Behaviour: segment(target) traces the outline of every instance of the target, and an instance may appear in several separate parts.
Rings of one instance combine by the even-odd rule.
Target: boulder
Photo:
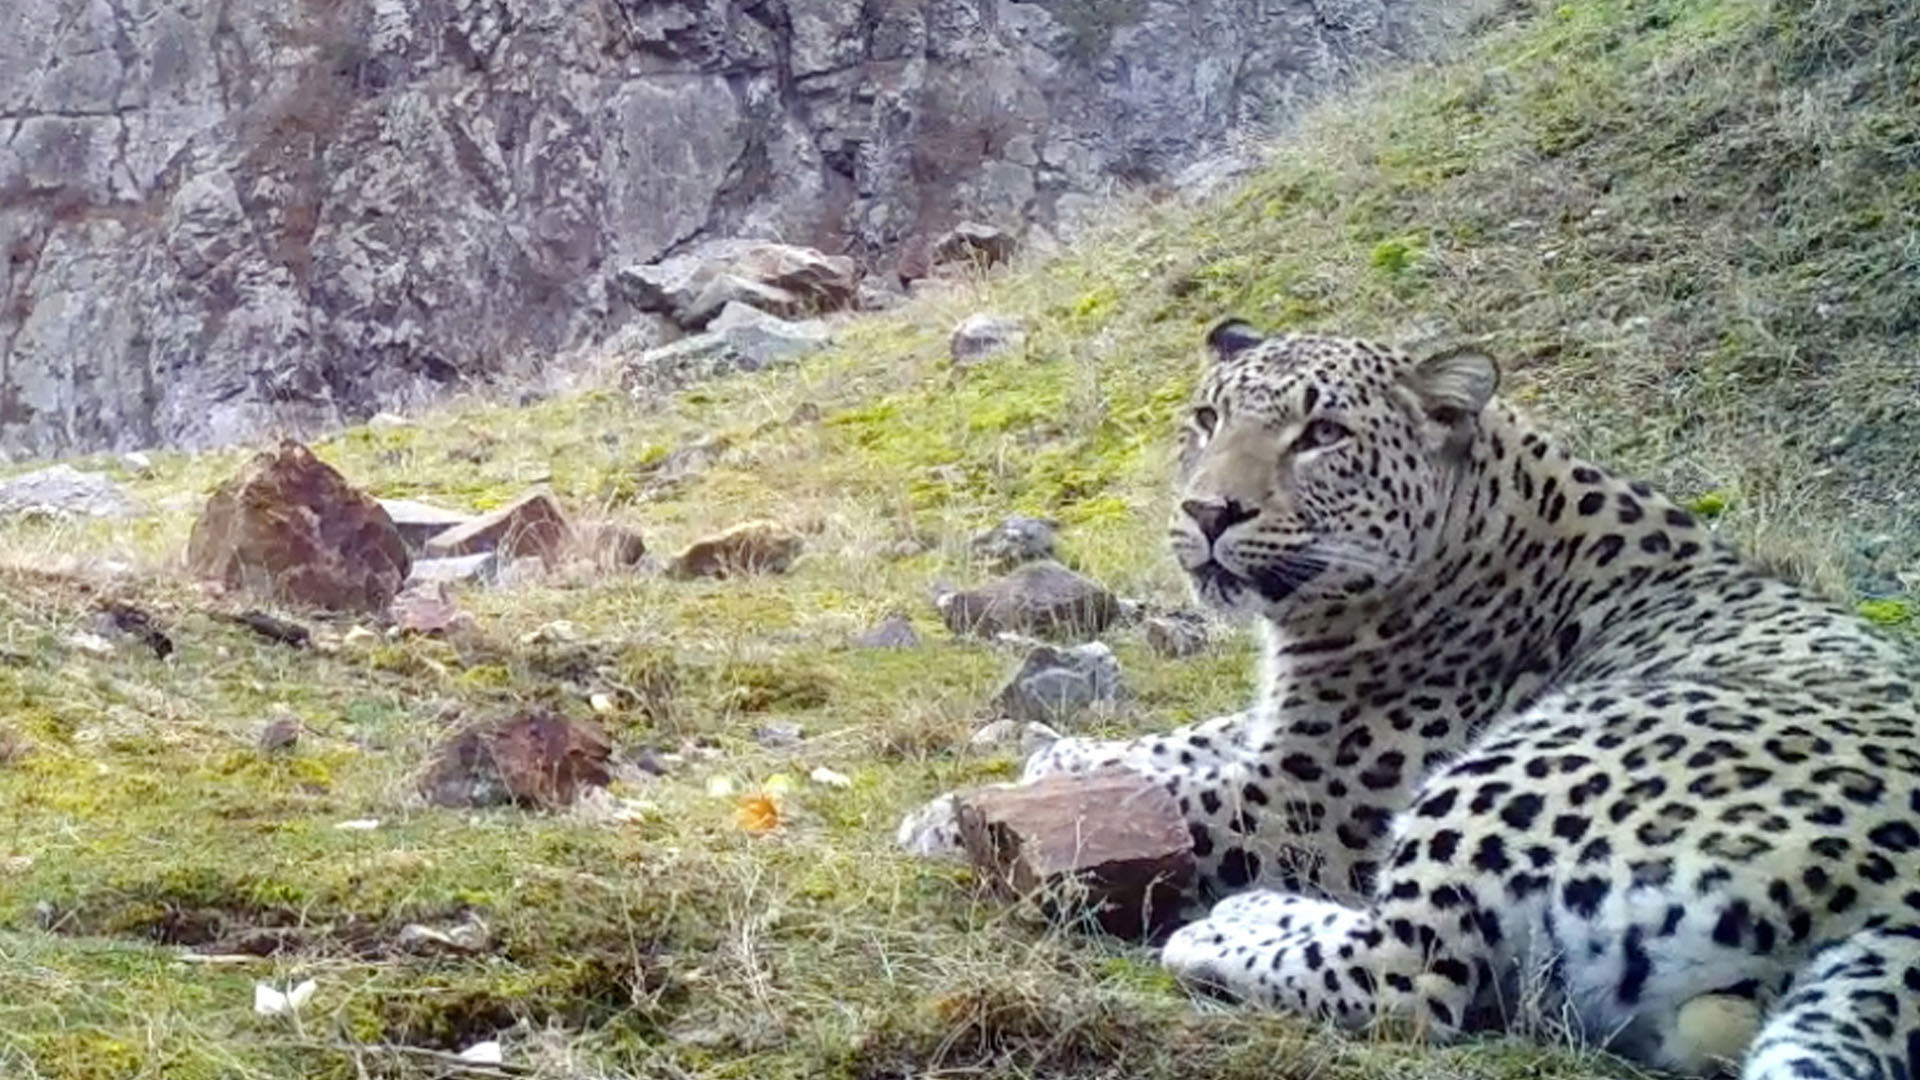
[[[666,573],[669,577],[682,580],[705,577],[723,578],[745,574],[786,572],[803,549],[804,541],[798,533],[770,521],[749,521],[689,545],[669,563]]]
[[[287,440],[276,451],[264,452],[210,496],[189,537],[187,560],[190,573],[284,603],[339,611],[378,612],[386,608],[409,574],[411,558],[398,529],[378,501],[354,488],[342,475],[298,442]]]
[[[973,554],[997,570],[1009,570],[1027,563],[1056,558],[1057,523],[1047,520],[1015,515],[972,538],[971,547]]]
[[[1150,938],[1171,927],[1195,870],[1191,836],[1172,794],[1145,776],[1131,772],[1109,771],[1087,775],[1054,774],[1024,785],[995,786],[956,793],[953,807],[960,841],[969,859],[992,889],[1006,896],[1037,899],[1050,918],[1069,919],[1090,916],[1107,932],[1126,939]]]
[[[1118,662],[1111,649],[1101,642],[1090,642],[1068,649],[1041,644],[1031,649],[994,701],[1002,715],[1018,722],[1056,725],[1087,709],[1114,704],[1126,694]]]
[[[1145,639],[1151,651],[1164,658],[1181,658],[1194,655],[1206,649],[1211,640],[1211,628],[1205,617],[1195,612],[1177,611],[1145,617],[1143,624]]]
[[[720,273],[711,278],[691,304],[675,316],[680,325],[689,330],[705,328],[727,307],[742,305],[775,316],[799,315],[805,311],[805,305],[799,296],[785,289],[731,273]]]
[[[759,369],[825,349],[831,337],[825,327],[816,322],[797,322],[777,317],[753,306],[737,302],[729,302],[709,325],[709,332],[721,334],[732,348],[754,360]]]
[[[0,481],[0,515],[32,514],[105,518],[127,517],[138,512],[138,505],[117,483],[104,474],[82,471],[63,463]]]
[[[857,297],[860,275],[858,266],[851,257],[826,255],[814,249],[782,244],[763,244],[748,249],[730,267],[732,273],[784,291],[798,298],[805,313],[819,314],[853,307]]]
[[[976,362],[999,353],[1020,348],[1026,343],[1026,325],[1021,319],[987,313],[975,313],[962,320],[950,334],[949,351],[952,359],[958,366]]]
[[[984,267],[1006,262],[1012,257],[1017,245],[1013,237],[1001,229],[976,222],[962,222],[936,240],[933,245],[932,257],[935,263],[967,263]]]
[[[1032,563],[976,589],[945,593],[934,600],[947,626],[955,633],[989,637],[1004,633],[1029,633],[1057,639],[1089,638],[1103,632],[1116,619],[1119,605],[1109,589],[1050,560]]]
[[[777,316],[796,316],[825,313],[855,306],[861,274],[856,263],[846,256],[830,256],[809,248],[761,241],[729,240],[705,244],[685,254],[646,265],[625,267],[616,273],[615,282],[622,295],[640,311],[664,313],[685,329],[700,329],[732,302],[741,302]]]
[[[468,726],[441,746],[418,782],[421,793],[431,804],[452,807],[484,807],[510,804],[555,810],[572,804],[588,787],[605,787],[610,781],[611,744],[597,726],[545,711],[530,711],[496,722]]]
[[[856,637],[855,643],[858,647],[868,649],[907,649],[917,647],[921,641],[907,614],[895,611],[880,623]]]
[[[439,533],[426,542],[425,551],[432,558],[441,559],[491,552],[503,558],[536,557],[553,562],[571,540],[571,530],[564,513],[552,495],[543,491],[534,491],[502,508]]]

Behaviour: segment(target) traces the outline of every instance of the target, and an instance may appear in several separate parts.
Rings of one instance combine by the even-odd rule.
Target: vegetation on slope
[[[841,348],[798,371],[721,382],[647,413],[602,392],[517,410],[448,409],[410,427],[355,430],[320,445],[320,454],[381,495],[440,495],[487,507],[544,478],[573,506],[640,524],[657,550],[757,514],[809,529],[809,556],[787,577],[705,584],[599,577],[463,594],[481,629],[461,644],[413,639],[321,652],[285,650],[216,620],[169,570],[197,500],[241,455],[160,456],[155,476],[128,482],[160,511],[134,529],[10,524],[3,543],[22,565],[121,557],[142,571],[115,589],[169,617],[179,651],[164,662],[129,647],[105,659],[66,644],[91,603],[76,580],[11,570],[0,584],[0,803],[0,1070],[18,1077],[411,1077],[476,1071],[443,1055],[504,1031],[513,1068],[538,1076],[869,1077],[940,1074],[1306,1077],[1622,1075],[1617,1063],[1505,1041],[1434,1051],[1331,1040],[1285,1020],[1195,1009],[1137,949],[1037,929],[972,893],[965,874],[891,851],[898,815],[941,789],[1007,774],[1015,760],[965,748],[1009,656],[948,638],[924,603],[932,581],[965,575],[964,536],[1011,510],[1060,517],[1072,559],[1125,594],[1177,601],[1180,589],[1158,545],[1169,420],[1195,375],[1200,330],[1228,310],[1267,324],[1387,336],[1478,336],[1507,362],[1508,388],[1594,454],[1674,489],[1753,548],[1858,601],[1877,622],[1909,622],[1920,534],[1905,494],[1919,482],[1920,12],[1897,0],[1598,0],[1511,4],[1448,64],[1387,77],[1373,92],[1316,114],[1253,183],[1206,207],[1148,206],[1062,257],[850,329]],[[638,821],[408,808],[407,783],[448,723],[542,700],[583,715],[585,694],[622,689],[610,729],[625,746],[701,740],[710,751],[627,796],[647,804]],[[1249,686],[1244,642],[1191,661],[1158,661],[1125,633],[1113,641],[1140,699],[1110,729],[1143,730],[1235,709]],[[850,790],[801,786],[778,833],[750,836],[706,783],[719,774],[744,787],[821,764],[851,775]],[[1026,316],[1034,329],[1023,352],[955,373],[944,358],[945,329],[980,305]],[[639,501],[644,463],[715,430],[735,447],[664,499]],[[403,924],[451,925],[482,919],[493,945],[481,956],[409,954],[394,947]],[[897,655],[847,650],[846,637],[896,608],[912,611],[927,644]],[[251,1013],[252,984],[311,977],[320,988],[298,1023]],[[263,758],[251,739],[276,706],[311,729],[293,755]],[[810,738],[796,750],[760,746],[753,730],[777,720],[801,722]],[[182,950],[274,953],[248,963],[190,963]],[[903,536],[935,541],[925,555],[889,558]]]

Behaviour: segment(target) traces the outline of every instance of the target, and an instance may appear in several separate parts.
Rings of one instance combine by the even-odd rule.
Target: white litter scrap
[[[487,1040],[473,1045],[461,1051],[456,1055],[460,1061],[475,1064],[498,1065],[504,1062],[503,1048],[498,1040]]]
[[[846,775],[821,765],[810,772],[809,778],[815,783],[830,787],[845,789],[852,787],[852,779]]]
[[[294,986],[291,990],[284,992],[264,982],[256,983],[254,990],[254,1010],[258,1015],[269,1016],[296,1014],[313,996],[317,989],[316,980],[308,979]]]
[[[377,829],[381,823],[379,819],[354,819],[336,823],[335,828],[344,831],[371,831]]]

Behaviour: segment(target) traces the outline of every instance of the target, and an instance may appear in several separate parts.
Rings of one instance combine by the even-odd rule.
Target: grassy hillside
[[[1141,206],[1069,254],[848,329],[843,346],[798,371],[724,382],[645,413],[604,392],[517,410],[450,408],[408,427],[350,431],[317,449],[372,491],[494,505],[543,478],[580,513],[636,523],[658,551],[753,515],[807,529],[810,554],[788,577],[707,585],[589,575],[461,596],[478,623],[473,636],[289,651],[216,619],[173,569],[198,497],[244,457],[160,455],[152,477],[125,479],[156,511],[133,527],[6,525],[0,541],[16,567],[131,566],[120,583],[9,569],[0,598],[0,1071],[22,1078],[415,1077],[490,1073],[448,1061],[447,1053],[500,1034],[514,1075],[553,1077],[878,1077],[935,1075],[1368,1078],[1626,1075],[1609,1059],[1504,1040],[1439,1051],[1328,1040],[1286,1021],[1195,1009],[1139,950],[1036,930],[999,905],[974,900],[964,873],[895,856],[890,839],[899,814],[941,789],[1007,774],[1016,760],[965,747],[1011,657],[940,630],[925,597],[936,579],[969,580],[964,537],[1011,510],[1058,516],[1071,558],[1123,594],[1175,602],[1181,589],[1159,547],[1169,417],[1195,378],[1200,330],[1229,309],[1261,323],[1410,338],[1479,336],[1508,364],[1507,393],[1549,417],[1586,451],[1672,488],[1755,549],[1896,625],[1910,621],[1920,560],[1920,149],[1920,11],[1898,0],[1609,0],[1510,4],[1447,64],[1390,77],[1353,101],[1317,113],[1254,182],[1205,207]],[[705,745],[667,777],[619,788],[638,818],[428,810],[407,804],[410,779],[448,723],[545,700],[583,717],[596,690],[620,701],[606,722],[623,747]],[[1140,698],[1109,730],[1143,730],[1235,709],[1249,686],[1244,641],[1189,661],[1155,660],[1129,631],[1111,639]],[[179,651],[163,662],[132,646],[101,658],[66,643],[100,592],[134,598],[169,620]],[[822,764],[851,776],[848,791],[800,783],[773,835],[748,835],[708,783],[718,774],[744,789]],[[1024,315],[1034,327],[1024,352],[957,374],[944,359],[946,328],[978,307]],[[716,430],[733,449],[667,497],[640,502],[646,463]],[[406,923],[450,927],[481,919],[491,944],[479,955],[412,955],[395,944]],[[926,644],[898,654],[847,649],[847,638],[896,608],[912,612]],[[253,983],[314,978],[320,987],[298,1022],[252,1014]],[[261,756],[253,734],[278,708],[311,730],[291,756]],[[779,720],[805,726],[799,748],[763,748],[753,731]],[[208,963],[185,954],[260,951],[274,956]],[[908,536],[933,542],[923,555],[892,557]]]

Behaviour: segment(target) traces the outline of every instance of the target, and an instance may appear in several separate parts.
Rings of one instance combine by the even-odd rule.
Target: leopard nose
[[[1216,540],[1228,529],[1235,525],[1257,517],[1259,511],[1231,498],[1215,500],[1190,499],[1181,502],[1181,508],[1195,523],[1205,538],[1210,542]]]

